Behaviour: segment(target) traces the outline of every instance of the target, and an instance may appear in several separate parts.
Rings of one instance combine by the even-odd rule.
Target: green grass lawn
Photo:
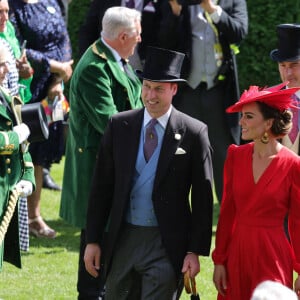
[[[3,300],[62,300],[77,299],[76,287],[79,240],[79,230],[67,224],[59,218],[60,192],[51,191],[44,189],[42,193],[42,207],[41,211],[42,215],[49,225],[57,231],[57,236],[54,240],[44,239],[30,238],[30,251],[22,254],[22,269],[19,269],[5,262],[0,276],[0,299]],[[202,299],[207,300],[212,300],[216,299],[216,293],[212,282],[213,264],[210,258],[200,257],[201,271],[197,278],[197,286]],[[63,166],[63,162],[58,165],[53,165],[51,172],[52,177],[60,184],[62,180]],[[181,299],[187,300],[191,298],[183,292]],[[215,204],[215,221],[218,214],[218,204]]]

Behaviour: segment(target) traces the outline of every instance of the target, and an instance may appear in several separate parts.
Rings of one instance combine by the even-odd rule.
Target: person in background
[[[87,273],[84,266],[83,258],[86,242],[85,232],[88,197],[98,149],[105,128],[110,117],[117,112],[142,107],[142,103],[140,99],[141,84],[127,60],[134,52],[135,47],[141,40],[141,27],[140,23],[141,15],[137,10],[117,6],[108,9],[103,17],[101,37],[89,48],[81,58],[76,67],[70,84],[70,101],[69,130],[67,140],[62,193],[61,197],[60,216],[69,223],[81,229],[79,262],[77,288],[78,292],[78,299],[99,299],[102,290],[100,280],[94,278]]]
[[[277,26],[278,48],[274,49],[270,52],[270,56],[273,61],[277,62],[280,76],[282,82],[288,81],[288,87],[292,88],[295,87],[300,87],[300,24],[281,24]],[[294,152],[299,155],[300,154],[299,131],[300,120],[298,108],[291,108],[293,115],[292,125],[292,129],[288,135],[284,136],[281,140],[282,144],[290,149]],[[296,92],[293,97],[295,101],[299,102],[300,96],[300,92]],[[288,227],[287,216],[284,222],[285,230],[288,238],[289,238],[287,225]]]
[[[133,55],[129,59],[130,64],[132,65],[134,69],[141,69],[146,55],[146,49],[148,45],[157,46],[156,41],[156,36],[159,31],[160,17],[160,5],[161,1],[141,0],[92,0],[85,19],[79,30],[78,42],[79,50],[79,55],[82,55],[93,42],[98,39],[102,28],[100,20],[102,20],[104,13],[109,7],[118,6],[122,6],[135,9],[141,12],[142,16],[141,25],[142,26],[141,41],[137,46]]]
[[[43,170],[43,182],[42,187],[47,189],[57,191],[61,191],[61,187],[56,183],[50,174],[50,170],[51,166],[47,167],[48,168],[44,167]],[[58,0],[58,3],[61,9],[62,15],[66,24],[67,27],[68,23],[68,7],[71,0]],[[64,124],[66,127],[67,125],[67,123],[65,119]]]
[[[250,299],[254,289],[261,282],[265,280],[278,281],[289,288],[293,288],[293,271],[300,273],[300,157],[277,141],[288,134],[292,125],[292,114],[289,109],[295,105],[292,96],[300,87],[284,89],[289,83],[285,82],[274,87],[262,89],[256,86],[252,86],[242,94],[240,100],[227,109],[227,113],[241,112],[240,124],[242,131],[242,139],[250,142],[241,146],[231,145],[228,149],[224,170],[224,188],[216,234],[215,248],[212,255],[215,266],[213,280],[218,292],[218,300],[225,299],[245,300]],[[289,234],[291,243],[287,240],[282,222],[289,211]],[[294,289],[298,295],[300,290],[300,278],[298,274],[294,284]]]
[[[261,282],[255,289],[252,295],[250,300],[298,300],[297,294],[292,290],[280,283],[275,281],[266,280],[266,281]]]
[[[272,60],[278,63],[278,68],[281,80],[284,82],[288,81],[288,87],[300,87],[300,24],[281,24],[277,26],[278,48],[271,51],[270,56]],[[299,121],[300,121],[298,109],[292,109],[293,115],[293,128],[289,134],[282,138],[282,143],[293,151],[297,154],[300,155],[299,140]],[[300,96],[300,92],[297,92],[294,97],[295,101],[299,101]]]
[[[16,0],[9,1],[10,7],[10,19],[15,27],[17,35],[21,44],[25,40],[27,40],[26,53],[29,61],[34,70],[34,75],[31,85],[32,99],[30,103],[46,101],[51,104],[64,98],[63,91],[63,86],[70,78],[72,74],[71,44],[65,23],[59,6],[56,0]],[[64,152],[64,144],[63,125],[62,121],[57,121],[53,120],[49,126],[49,139],[43,142],[37,142],[31,143],[29,148],[35,168],[36,190],[28,199],[29,232],[36,237],[53,238],[56,236],[55,230],[49,227],[43,219],[40,210],[41,193],[43,178],[43,167],[49,169],[52,163],[59,163]]]
[[[218,1],[210,0],[195,1],[183,0],[173,0],[168,3],[170,7],[165,8],[164,17],[167,21],[161,27],[158,44],[187,54],[182,73],[188,84],[182,87],[174,98],[173,105],[179,110],[207,124],[209,136],[213,150],[214,183],[217,197],[220,202],[222,195],[222,185],[223,168],[227,147],[232,143],[240,144],[240,130],[238,124],[238,114],[226,115],[224,110],[240,97],[237,67],[235,53],[233,49],[237,50],[237,47],[246,36],[248,29],[248,20],[246,0],[222,0]],[[164,45],[171,42],[171,46]]]
[[[205,124],[172,108],[172,100],[177,91],[178,85],[186,81],[179,76],[185,54],[160,48],[150,47],[147,52],[144,70],[138,73],[143,80],[142,91],[142,98],[145,108],[117,114],[111,118],[102,138],[92,182],[87,216],[86,235],[87,244],[84,257],[86,269],[94,277],[104,276],[106,289],[105,300],[118,299],[158,299],[171,300],[178,296],[178,286],[184,272],[188,272],[189,277],[195,277],[200,271],[199,255],[209,256],[212,233],[212,205],[213,207],[211,149]]]
[[[0,269],[2,269],[3,259],[21,268],[21,262],[19,238],[19,219],[18,198],[21,197],[25,198],[31,194],[35,186],[33,166],[30,155],[26,149],[27,139],[30,133],[28,126],[23,123],[16,124],[17,116],[13,114],[13,111],[11,106],[12,98],[9,94],[9,91],[2,87],[2,84],[5,79],[8,72],[8,59],[10,54],[7,48],[0,46],[0,171],[0,256]]]
[[[2,0],[0,3],[0,47],[7,49],[7,58],[8,70],[6,73],[5,77],[1,82],[1,86],[5,88],[11,96],[18,96],[25,103],[31,100],[30,83],[31,85],[33,70],[27,60],[26,54],[24,50],[20,49],[20,45],[15,33],[14,28],[8,18],[9,5],[7,0]],[[27,198],[19,197],[19,222],[20,244],[21,251],[29,251],[29,238],[28,219]]]

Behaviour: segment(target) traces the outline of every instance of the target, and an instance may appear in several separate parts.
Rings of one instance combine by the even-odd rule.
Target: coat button
[[[9,167],[7,170],[8,175],[9,174],[11,174],[11,169]]]
[[[11,126],[12,124],[12,122],[11,121],[7,121],[6,124],[7,126]]]
[[[11,161],[10,158],[6,158],[5,162],[6,164],[10,164]]]
[[[78,151],[81,153],[83,153],[83,149],[82,148],[78,148]]]

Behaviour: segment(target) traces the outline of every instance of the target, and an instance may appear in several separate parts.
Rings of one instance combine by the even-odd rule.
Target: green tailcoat
[[[27,152],[23,154],[20,150],[19,139],[17,134],[13,130],[13,118],[11,111],[2,102],[0,105],[0,222],[2,222],[4,214],[6,213],[9,199],[11,191],[13,190],[16,184],[22,179],[27,180],[35,184],[34,175],[34,170],[30,154]],[[2,267],[3,259],[21,268],[20,250],[19,245],[18,211],[17,205],[15,210],[4,239],[0,246],[0,270]],[[11,102],[11,97],[6,94],[5,91],[0,88],[0,89],[9,106]]]
[[[141,90],[141,82],[134,74],[132,68],[133,79],[129,78],[122,70],[109,49],[99,39],[87,50],[78,63],[75,69],[71,80],[70,93],[70,107],[69,128],[67,140],[65,164],[60,212],[60,216],[69,223],[80,228],[85,228],[87,205],[91,182],[101,137],[110,117],[114,114],[122,111],[142,107],[142,103],[140,98]]]

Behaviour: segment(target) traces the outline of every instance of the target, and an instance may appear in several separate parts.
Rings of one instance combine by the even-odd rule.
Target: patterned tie
[[[151,120],[147,126],[145,134],[144,153],[145,158],[147,162],[149,161],[156,148],[158,144],[158,138],[157,133],[155,127],[155,123],[156,125],[158,121],[155,119],[151,119]]]
[[[126,0],[125,2],[125,6],[129,8],[135,8],[135,0]]]
[[[292,128],[289,134],[289,137],[292,143],[293,145],[295,141],[298,134],[299,129],[298,126],[298,117],[299,119],[298,113],[298,109],[296,108],[291,108],[292,114],[293,112],[292,124]]]

